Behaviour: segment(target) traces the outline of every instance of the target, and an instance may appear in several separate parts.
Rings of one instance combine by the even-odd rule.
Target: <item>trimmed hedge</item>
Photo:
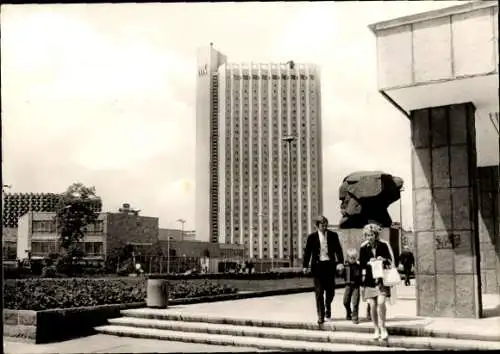
[[[38,278],[71,278],[68,275],[58,272],[57,268],[54,264],[49,266],[41,266],[37,269],[36,267],[33,269],[22,267],[3,267],[4,279],[15,279]],[[103,267],[81,267],[75,269],[72,277],[102,277],[111,276],[116,277],[116,274],[107,274]]]
[[[271,272],[257,273],[223,273],[191,274],[160,274],[156,273],[148,274],[147,277],[153,279],[183,280],[200,279],[242,279],[255,280],[280,279],[310,277],[310,274],[303,274],[302,271],[290,270],[287,268],[281,268]],[[32,270],[25,268],[4,267],[4,279],[45,278],[68,278],[68,276],[61,274],[55,272],[55,267],[42,267],[42,274],[40,275],[33,274]],[[89,268],[85,270],[85,274],[77,274],[73,277],[117,277],[116,274],[103,274],[101,270]]]
[[[313,286],[313,280],[310,278],[287,278],[285,279],[262,279],[258,280],[246,279],[223,279],[217,280],[218,284],[223,285],[229,285],[237,288],[241,292],[255,292],[276,290],[285,289],[297,289],[311,287]],[[343,284],[344,282],[337,278],[336,284]]]
[[[311,277],[310,273],[305,274],[301,271],[292,271],[288,272],[276,272],[254,273],[218,273],[196,274],[149,274],[146,276],[151,279],[181,280],[202,279],[209,279],[213,280],[222,279],[267,280],[277,279],[302,278]]]
[[[147,279],[140,277],[132,277],[128,278],[84,278],[54,279],[34,278],[28,279],[6,280],[4,284],[4,308],[15,310],[43,310],[59,308],[69,308],[116,304],[124,304],[144,302],[146,298]],[[201,297],[203,296],[236,293],[237,289],[229,285],[220,285],[215,281],[209,281],[204,278],[197,281],[174,281],[169,283],[169,295],[170,299]]]
[[[109,318],[121,317],[120,310],[145,307],[145,302],[138,303],[113,305],[104,305],[92,307],[84,307],[65,309],[53,309],[38,311],[4,309],[4,336],[12,337],[35,343],[45,343],[69,339],[79,336],[84,336],[96,333],[94,327],[106,324]],[[280,287],[271,290],[255,291],[214,295],[186,298],[178,298],[170,301],[170,305],[178,305],[242,299],[298,293],[312,291],[314,287],[293,286],[292,288]],[[59,328],[55,332],[53,328]]]
[[[4,279],[17,279],[30,278],[34,277],[34,276],[30,269],[18,267],[3,267],[3,273]]]

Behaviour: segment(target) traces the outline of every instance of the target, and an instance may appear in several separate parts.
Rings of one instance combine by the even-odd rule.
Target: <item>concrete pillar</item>
[[[466,103],[418,110],[411,112],[412,134],[412,166],[416,269],[417,295],[417,315],[422,316],[476,318],[481,317],[481,302],[478,248],[477,192],[476,175],[475,107],[470,103]]]
[[[478,224],[481,260],[480,268],[481,272],[482,293],[499,293],[500,285],[499,280],[500,266],[498,241],[499,229],[499,207],[498,203],[499,195],[499,166],[486,166],[484,167],[478,167],[479,209]]]

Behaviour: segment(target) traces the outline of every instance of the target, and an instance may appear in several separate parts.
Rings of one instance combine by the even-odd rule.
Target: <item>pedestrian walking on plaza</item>
[[[366,317],[368,321],[371,321],[371,309],[370,304],[371,303],[367,302],[366,311]],[[361,245],[361,248],[369,242],[367,239],[365,234],[363,232],[363,239],[364,239]],[[392,253],[392,247],[387,243],[389,249]],[[382,240],[379,239],[380,242],[384,242],[386,241]],[[392,259],[394,259],[394,257],[392,254]],[[382,229],[380,228],[379,228],[380,230]],[[377,226],[376,223],[375,225]],[[371,223],[370,221],[369,223]]]
[[[374,339],[388,339],[388,334],[385,323],[386,319],[386,299],[391,296],[390,287],[383,284],[383,269],[391,267],[395,262],[392,250],[390,246],[387,242],[380,240],[380,234],[382,230],[379,225],[373,223],[366,225],[363,229],[363,234],[366,239],[362,244],[360,250],[360,263],[363,274],[363,298],[370,305],[371,319],[375,329],[374,334]]]
[[[351,320],[356,324],[360,323],[358,314],[359,310],[360,294],[360,289],[362,281],[362,270],[358,258],[358,253],[356,249],[349,249],[346,254],[347,258],[344,269],[345,289],[343,302],[346,310],[346,319]]]
[[[314,282],[316,306],[318,318],[318,324],[324,323],[325,317],[330,320],[331,316],[331,306],[334,296],[336,271],[342,271],[344,262],[343,255],[343,251],[337,233],[327,229],[328,225],[327,217],[321,216],[315,219],[315,226],[317,230],[308,236],[303,257],[303,264],[304,272],[308,271],[309,265]]]
[[[410,250],[408,246],[404,246],[403,250],[400,255],[399,260],[399,264],[402,265],[405,276],[405,286],[409,286],[410,284],[411,272],[413,267],[415,263],[414,255],[413,254]]]

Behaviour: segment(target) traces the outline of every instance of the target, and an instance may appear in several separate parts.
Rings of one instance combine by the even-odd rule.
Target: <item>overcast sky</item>
[[[211,42],[233,62],[243,61],[308,62],[319,64],[322,71],[323,159],[325,215],[335,224],[339,219],[338,187],[346,175],[357,170],[377,169],[403,177],[407,191],[411,190],[410,143],[409,121],[377,93],[375,38],[367,26],[372,23],[411,14],[455,5],[461,1],[393,1],[387,2],[246,3],[26,5],[1,6],[3,183],[13,184],[12,192],[60,192],[75,181],[95,186],[104,203],[104,211],[114,211],[125,201],[142,211],[142,215],[159,216],[161,227],[178,227],[177,218],[185,218],[187,229],[194,229],[195,107],[196,48]],[[405,192],[403,198],[403,223],[408,226],[412,223],[411,192]],[[390,208],[394,221],[399,220],[399,206],[397,201]]]

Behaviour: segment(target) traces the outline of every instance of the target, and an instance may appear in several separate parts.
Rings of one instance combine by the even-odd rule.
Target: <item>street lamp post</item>
[[[403,227],[402,210],[402,193],[404,190],[404,188],[401,188],[400,191],[400,201],[399,205],[400,221],[400,231],[399,242],[399,246],[400,248],[402,243],[403,237]]]
[[[293,230],[292,215],[293,211],[292,204],[292,155],[291,146],[292,142],[296,139],[292,134],[287,136],[282,139],[287,143],[288,153],[288,189],[289,221],[289,236],[290,258],[290,266],[292,269],[294,262],[294,258],[293,235]]]
[[[167,240],[167,274],[171,273],[170,272],[170,235],[168,235]]]

